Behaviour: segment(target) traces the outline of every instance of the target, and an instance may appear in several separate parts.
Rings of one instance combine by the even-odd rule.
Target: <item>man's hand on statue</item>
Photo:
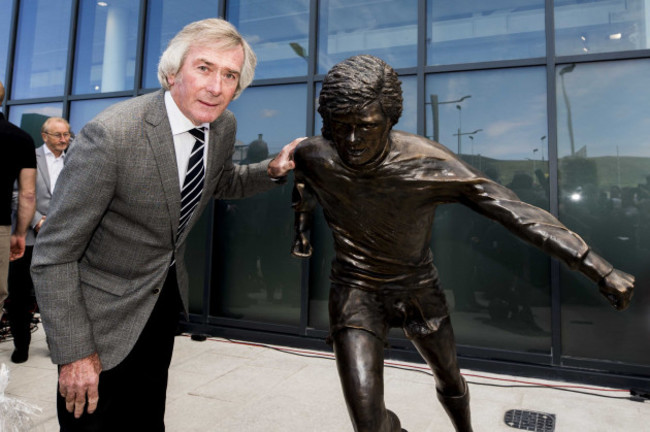
[[[602,295],[605,296],[615,309],[620,311],[624,310],[628,307],[633,294],[635,278],[631,275],[621,271],[614,269],[611,273],[600,281],[598,285]]]
[[[295,168],[295,164],[293,160],[293,153],[297,145],[307,137],[302,137],[294,140],[290,143],[283,147],[279,154],[270,162],[267,171],[269,176],[273,178],[280,178],[287,175],[292,170]]]
[[[99,398],[98,392],[99,376],[102,369],[100,360],[98,354],[94,354],[76,361],[61,366],[59,376],[59,391],[61,395],[65,400],[67,412],[74,413],[75,418],[79,418],[83,413],[87,400],[87,411],[90,415],[96,410]]]
[[[301,258],[306,258],[311,256],[313,251],[312,247],[307,237],[304,233],[296,234],[292,248],[291,252],[293,256]]]

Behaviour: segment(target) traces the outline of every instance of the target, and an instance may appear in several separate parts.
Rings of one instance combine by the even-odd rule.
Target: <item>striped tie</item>
[[[204,182],[205,175],[204,162],[204,148],[205,136],[204,127],[189,129],[189,133],[193,135],[196,139],[188,162],[187,171],[181,191],[181,206],[178,233],[178,237],[182,233],[188,224],[194,211],[200,200]]]

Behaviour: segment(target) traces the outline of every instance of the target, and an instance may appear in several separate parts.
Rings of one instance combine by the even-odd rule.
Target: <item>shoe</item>
[[[12,354],[11,357],[11,361],[14,363],[18,364],[23,363],[27,361],[29,356],[27,348],[26,350],[21,350],[15,349]]]

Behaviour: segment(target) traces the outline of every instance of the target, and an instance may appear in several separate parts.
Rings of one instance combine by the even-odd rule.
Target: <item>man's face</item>
[[[358,111],[346,114],[333,114],[330,119],[330,126],[333,140],[338,153],[344,163],[353,167],[360,167],[379,158],[388,144],[388,137],[390,129],[390,122],[383,112],[379,102],[374,102]]]
[[[53,121],[48,124],[46,131],[41,134],[44,142],[48,149],[58,158],[68,147],[70,140],[70,132],[69,127],[67,124],[60,121]]]
[[[224,112],[231,101],[237,88],[244,59],[243,47],[239,46],[231,49],[225,49],[206,46],[192,46],[189,50],[184,62],[178,73],[168,78],[171,96],[183,114],[195,125],[214,121]]]

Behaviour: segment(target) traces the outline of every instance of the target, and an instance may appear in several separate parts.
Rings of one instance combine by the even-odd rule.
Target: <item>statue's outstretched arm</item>
[[[616,310],[623,310],[628,307],[633,291],[635,280],[633,276],[615,269],[612,265],[593,251],[579,235],[571,231],[556,218],[545,210],[521,201],[513,192],[499,184],[487,179],[479,179],[466,185],[461,201],[478,212],[500,223],[520,238],[536,246],[546,253],[562,261],[572,269],[580,272],[599,285],[600,291]]]

